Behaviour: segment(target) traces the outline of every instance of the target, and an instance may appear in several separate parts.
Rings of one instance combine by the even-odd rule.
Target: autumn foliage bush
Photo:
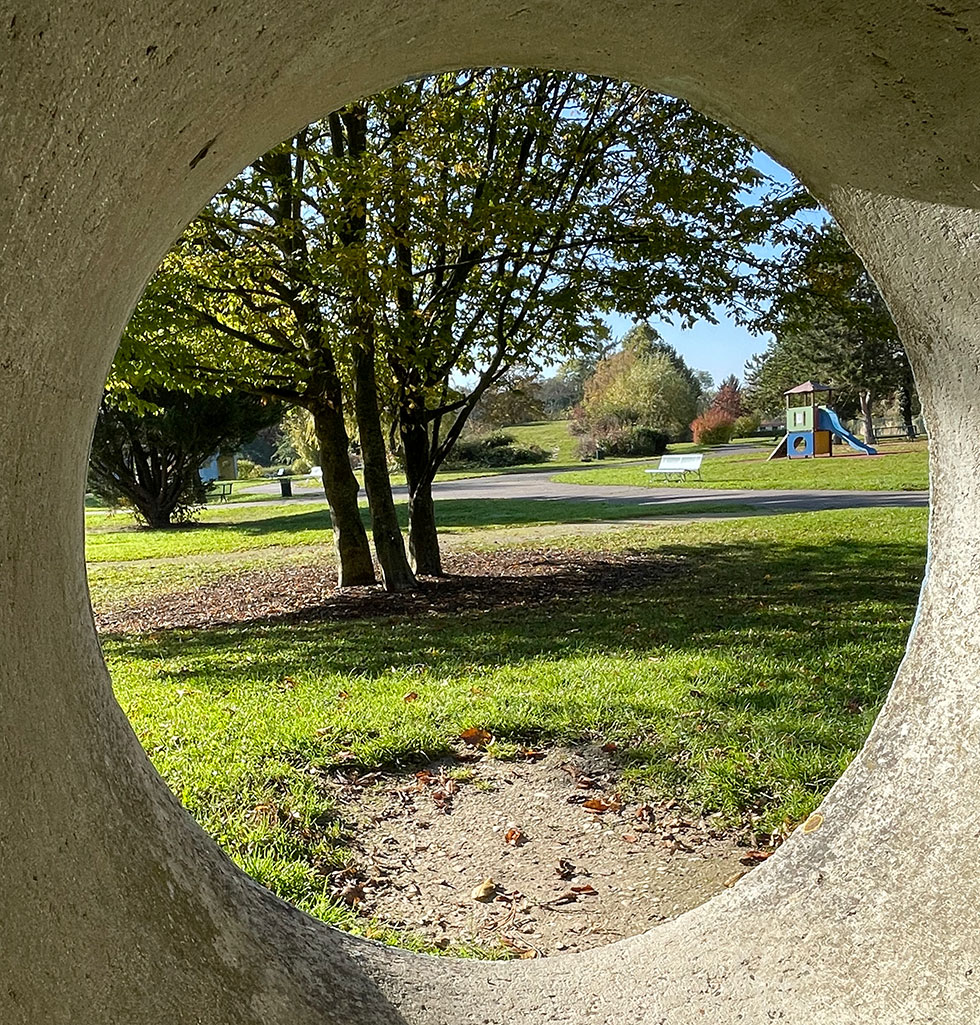
[[[734,434],[735,420],[731,415],[720,409],[712,407],[692,422],[691,426],[694,442],[698,444],[711,445],[723,444],[729,442]]]

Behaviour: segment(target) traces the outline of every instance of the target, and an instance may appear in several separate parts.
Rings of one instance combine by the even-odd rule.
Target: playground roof
[[[783,393],[785,395],[817,392],[832,391],[831,386],[809,380]]]

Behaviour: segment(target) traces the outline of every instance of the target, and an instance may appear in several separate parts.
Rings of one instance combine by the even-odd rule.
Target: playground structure
[[[832,393],[832,387],[809,380],[783,393],[786,399],[786,434],[768,458],[808,458],[822,455],[833,456],[834,437],[841,439],[857,452],[867,455],[877,455],[876,449],[860,440],[843,426],[837,414],[829,404]],[[817,395],[826,396],[828,405],[818,404]]]

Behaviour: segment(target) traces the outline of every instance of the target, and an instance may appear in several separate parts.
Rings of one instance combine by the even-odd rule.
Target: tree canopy
[[[830,222],[802,233],[781,268],[783,284],[767,320],[775,335],[763,353],[746,363],[747,395],[753,407],[763,415],[781,412],[784,391],[810,378],[834,385],[837,405],[847,413],[860,413],[868,441],[872,440],[871,409],[874,400],[897,394],[905,423],[911,422],[914,399],[914,384],[907,357],[889,311],[870,276],[836,224]]]
[[[594,353],[605,345],[604,311],[673,318],[685,324],[715,317],[715,307],[741,303],[758,287],[756,246],[810,200],[805,193],[766,181],[752,163],[752,145],[678,101],[625,83],[573,74],[504,68],[472,70],[420,79],[336,111],[258,159],[216,197],[181,237],[148,290],[127,333],[126,351],[150,380],[159,356],[167,355],[166,381],[230,384],[307,408],[314,417],[342,565],[355,566],[344,582],[368,582],[373,577],[346,452],[353,432],[360,440],[375,541],[387,584],[411,587],[389,489],[387,451],[397,452],[409,477],[410,543],[416,566],[423,573],[440,571],[430,486],[433,477],[483,394],[506,375],[535,373],[544,362]]]

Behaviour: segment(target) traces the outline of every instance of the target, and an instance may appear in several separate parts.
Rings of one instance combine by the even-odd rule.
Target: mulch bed
[[[106,634],[155,632],[168,629],[204,628],[265,623],[291,623],[448,614],[456,615],[502,608],[539,605],[550,600],[589,597],[651,587],[684,571],[683,559],[633,551],[610,553],[542,548],[533,550],[447,553],[443,559],[446,576],[421,578],[419,590],[401,594],[385,593],[380,587],[336,588],[333,566],[305,565],[231,572],[218,581],[179,593],[158,595],[141,601],[96,609],[97,629]]]

